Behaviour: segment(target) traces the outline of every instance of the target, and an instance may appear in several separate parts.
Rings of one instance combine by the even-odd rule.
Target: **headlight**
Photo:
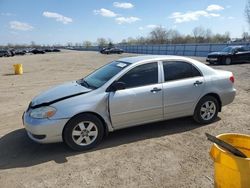
[[[45,118],[49,118],[53,116],[56,112],[56,109],[52,107],[48,106],[44,106],[46,107],[41,107],[36,109],[32,109],[31,113],[30,111],[30,116],[34,118],[41,119]]]

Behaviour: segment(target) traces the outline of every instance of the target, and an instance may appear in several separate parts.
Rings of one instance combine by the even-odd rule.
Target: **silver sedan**
[[[40,143],[64,142],[73,149],[78,150],[90,149],[102,140],[103,136],[109,132],[128,127],[186,116],[193,116],[194,120],[201,124],[207,124],[213,122],[223,107],[233,101],[236,93],[234,86],[234,77],[231,72],[213,69],[195,60],[188,58],[176,56],[139,56],[125,58],[114,61],[100,68],[84,78],[57,86],[40,94],[32,100],[28,108],[23,115],[23,121],[29,137],[33,140]]]

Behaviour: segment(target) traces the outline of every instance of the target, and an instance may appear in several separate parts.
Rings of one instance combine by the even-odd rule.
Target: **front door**
[[[133,68],[123,75],[117,82],[124,82],[126,87],[125,89],[110,93],[109,103],[110,113],[112,124],[115,130],[117,129],[131,126],[151,122],[161,120],[163,119],[162,85],[159,81],[159,70],[157,62],[155,62],[136,66],[138,67]]]

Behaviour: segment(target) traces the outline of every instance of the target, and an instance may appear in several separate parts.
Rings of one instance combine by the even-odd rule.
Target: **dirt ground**
[[[35,143],[28,139],[22,125],[21,115],[33,97],[41,92],[55,85],[80,78],[102,65],[112,60],[125,56],[131,56],[131,54],[115,55],[103,55],[93,52],[62,51],[64,52],[41,55],[28,55],[20,57],[0,58],[0,188],[23,187],[105,187],[193,187],[213,187],[213,163],[209,155],[211,143],[206,140],[204,133],[208,132],[215,135],[222,133],[233,132],[250,134],[250,64],[242,64],[227,66],[217,66],[213,68],[232,71],[235,76],[235,86],[237,90],[237,96],[233,103],[223,108],[216,122],[205,126],[199,126],[190,118],[184,118],[130,128],[111,133],[97,148],[86,152],[72,152],[63,143],[42,145]],[[17,63],[22,63],[24,67],[24,74],[20,76],[13,75],[13,66]],[[199,58],[202,62],[205,58]]]

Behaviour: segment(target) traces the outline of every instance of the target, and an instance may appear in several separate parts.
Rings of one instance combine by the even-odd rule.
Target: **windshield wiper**
[[[81,83],[82,84],[89,88],[90,88],[90,87],[89,83],[85,80],[83,79]]]
[[[81,79],[79,84],[88,88],[95,89],[97,88],[89,84],[86,80],[82,79]]]

